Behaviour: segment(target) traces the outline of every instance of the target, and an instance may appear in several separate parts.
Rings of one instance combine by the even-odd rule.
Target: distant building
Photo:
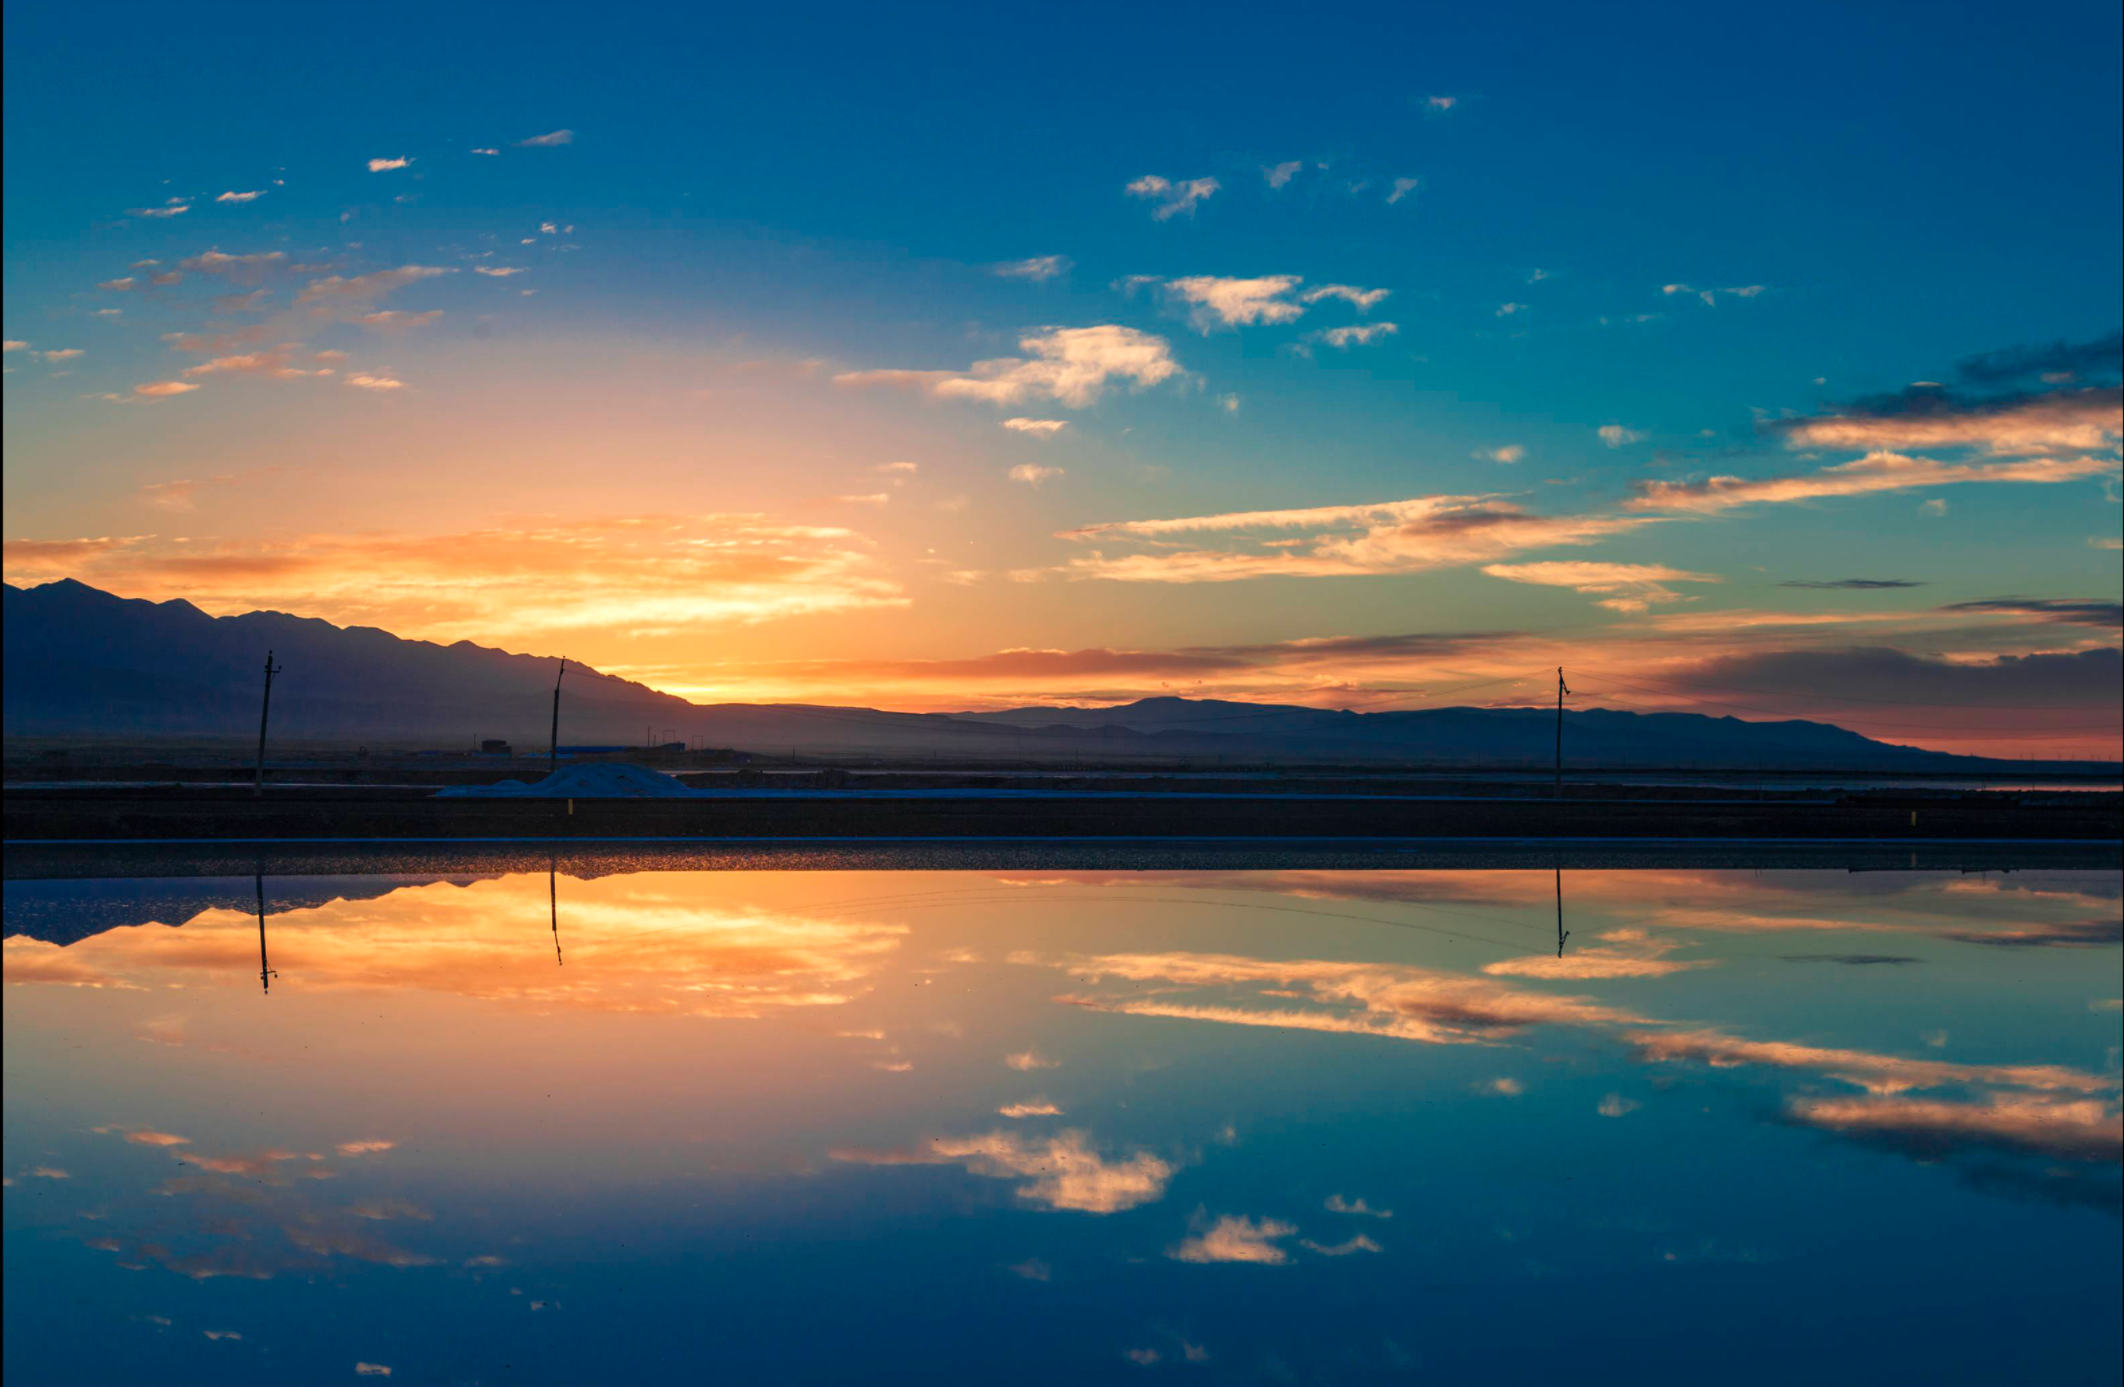
[[[510,744],[504,739],[483,739],[480,743],[479,750],[483,754],[510,755],[511,751]]]
[[[684,741],[673,741],[660,744],[653,749],[662,752],[674,752],[683,753],[688,749]]]

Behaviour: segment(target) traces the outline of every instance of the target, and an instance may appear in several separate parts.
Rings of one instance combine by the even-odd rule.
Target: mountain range
[[[4,731],[6,736],[130,741],[255,737],[264,660],[269,649],[282,669],[273,686],[272,734],[279,745],[366,742],[395,747],[469,748],[481,737],[505,738],[527,753],[546,748],[557,658],[507,653],[466,641],[445,645],[270,611],[215,618],[187,602],[125,599],[71,579],[30,588],[4,587]],[[671,739],[761,753],[1076,763],[1150,761],[1542,767],[1554,758],[1555,713],[1548,709],[1464,707],[1369,713],[1211,700],[1153,698],[1115,707],[1033,707],[955,715],[798,704],[698,704],[571,663],[562,687],[561,744],[634,744]],[[1564,713],[1566,758],[1576,765],[1903,771],[2029,770],[2029,765],[1896,747],[1826,723],[1584,709]]]

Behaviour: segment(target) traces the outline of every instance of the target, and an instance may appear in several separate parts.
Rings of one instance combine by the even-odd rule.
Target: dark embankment
[[[2027,796],[1996,792],[1960,794],[1877,791],[1755,799],[1724,791],[1621,797],[1584,785],[1562,797],[1399,796],[1374,794],[1114,793],[1000,794],[945,790],[894,794],[766,792],[686,799],[564,800],[436,799],[420,789],[275,787],[257,798],[246,788],[15,788],[5,798],[5,835],[8,841],[367,838],[406,839],[539,838],[879,838],[1112,837],[1449,838],[2117,841],[2124,824],[2117,793]]]

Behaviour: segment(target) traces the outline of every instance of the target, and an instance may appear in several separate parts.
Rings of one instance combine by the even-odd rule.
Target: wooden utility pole
[[[1562,667],[1558,667],[1555,767],[1555,796],[1560,799],[1561,795],[1562,739],[1563,731],[1562,719],[1564,698],[1570,692],[1565,684]]]
[[[549,907],[552,935],[555,948],[557,966],[563,966],[561,946],[558,937],[557,914],[557,859],[549,867]]]
[[[1561,896],[1560,863],[1555,870],[1555,886],[1558,957],[1563,958],[1565,942],[1569,932],[1564,929]]]
[[[270,978],[278,974],[268,966],[265,916],[265,906],[262,887],[262,873],[256,873],[254,877],[254,885],[256,890],[261,962],[261,976],[262,991],[269,994]]]
[[[549,745],[549,774],[557,773],[557,740],[561,679],[565,672],[566,660],[563,656],[557,674],[553,697],[551,731]]]
[[[254,795],[262,797],[263,781],[263,762],[265,751],[271,687],[274,676],[282,670],[273,663],[273,652],[269,650],[264,667],[264,693],[261,712],[261,720],[254,783]]]

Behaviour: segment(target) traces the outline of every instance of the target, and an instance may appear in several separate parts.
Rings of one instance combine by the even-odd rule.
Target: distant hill
[[[283,740],[390,738],[464,747],[477,735],[546,742],[557,659],[514,654],[463,642],[448,646],[273,612],[213,618],[186,601],[125,600],[71,579],[28,589],[4,588],[4,727],[7,735],[238,736],[256,733],[264,657],[270,648],[285,671],[273,689],[273,731]],[[564,741],[619,740],[637,744],[652,724],[658,734],[695,710],[694,704],[572,664],[566,676]]]
[[[269,647],[286,671],[274,683],[272,727],[276,742],[349,742],[465,748],[477,737],[505,737],[526,753],[545,748],[557,660],[459,642],[448,646],[273,612],[213,618],[187,602],[128,600],[68,579],[34,588],[4,588],[4,730],[7,735],[112,740],[255,737],[262,662]],[[757,752],[1028,763],[1283,763],[1546,767],[1553,759],[1555,722],[1551,710],[1450,708],[1372,713],[1159,697],[1108,708],[1037,707],[967,714],[905,714],[858,707],[782,704],[697,704],[571,663],[562,691],[562,743],[638,744],[647,733]],[[2024,771],[2030,764],[1927,752],[1881,743],[1833,725],[1806,721],[1753,722],[1683,713],[1637,713],[1591,709],[1565,713],[1567,763],[1583,766],[1702,766],[1894,771]]]

